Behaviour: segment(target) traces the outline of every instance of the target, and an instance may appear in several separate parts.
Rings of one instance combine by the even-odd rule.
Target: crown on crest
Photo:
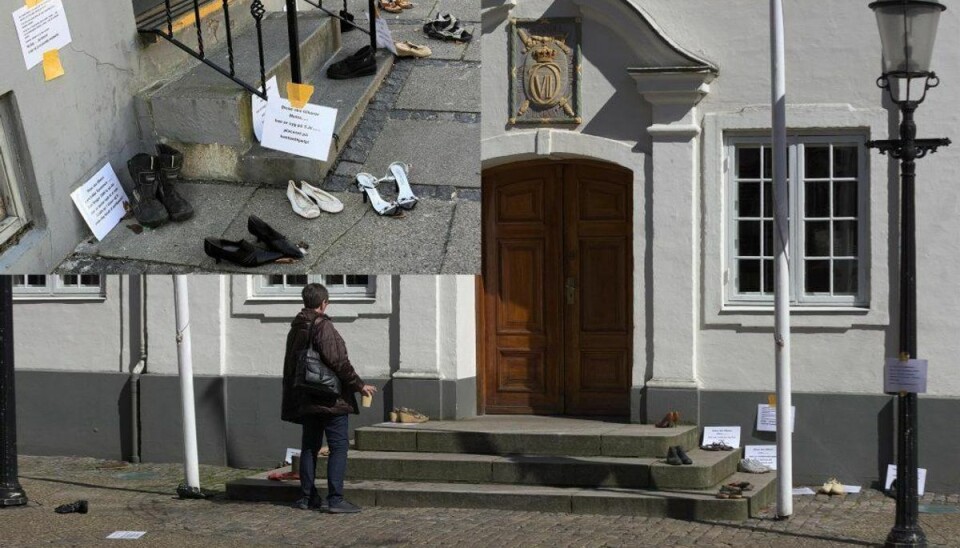
[[[532,55],[535,60],[540,63],[554,61],[556,57],[557,53],[554,49],[544,45],[536,46],[532,51]]]

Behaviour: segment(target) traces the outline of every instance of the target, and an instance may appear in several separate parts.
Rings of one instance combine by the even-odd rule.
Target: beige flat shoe
[[[424,58],[432,56],[432,51],[429,47],[412,43],[408,41],[404,41],[402,42],[395,42],[398,57],[407,57]]]
[[[429,421],[429,417],[416,411],[405,408],[401,408],[399,414],[400,423],[423,423]]]

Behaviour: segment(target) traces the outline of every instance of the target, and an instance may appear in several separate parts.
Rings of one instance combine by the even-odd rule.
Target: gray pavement
[[[552,547],[593,546],[869,546],[881,544],[894,521],[894,501],[868,488],[860,494],[833,498],[822,495],[795,497],[794,514],[789,520],[774,520],[772,510],[761,517],[741,522],[681,520],[610,515],[581,515],[538,512],[466,509],[374,507],[356,515],[335,516],[294,510],[280,504],[232,502],[223,497],[224,482],[249,475],[251,471],[209,466],[201,466],[201,483],[215,497],[202,501],[180,501],[173,493],[183,474],[180,464],[130,465],[96,459],[28,456],[20,458],[20,480],[32,502],[27,507],[0,509],[0,544],[7,546],[103,546],[107,535],[116,530],[146,531],[144,538],[127,543],[138,546],[224,546],[311,545],[334,546],[543,546]],[[921,510],[953,513],[920,513],[920,522],[932,546],[957,546],[960,533],[960,495],[926,494],[921,500]],[[53,507],[82,498],[89,500],[90,514],[56,515]]]
[[[471,44],[441,42],[424,36],[421,27],[430,14],[451,10],[470,28],[479,27],[479,7],[467,1],[427,0],[397,17],[386,13],[396,38],[429,45],[437,54],[431,59],[398,59],[384,83],[373,98],[339,160],[320,186],[338,196],[346,207],[343,213],[306,221],[291,212],[284,189],[256,182],[242,183],[191,182],[182,184],[181,193],[195,206],[196,217],[184,223],[166,225],[154,230],[140,228],[133,218],[121,222],[101,243],[89,237],[58,267],[57,272],[169,273],[226,271],[284,273],[477,274],[480,266],[480,96],[479,38]],[[251,214],[261,217],[294,243],[302,242],[310,246],[307,258],[291,264],[269,265],[253,270],[215,262],[204,254],[202,244],[205,237],[253,240],[246,230],[246,219]],[[359,171],[384,176],[390,163],[397,161],[411,165],[410,182],[421,203],[402,218],[382,218],[360,200],[354,181]],[[352,11],[363,20],[366,1],[349,0]],[[384,184],[380,191],[390,198],[396,191]]]

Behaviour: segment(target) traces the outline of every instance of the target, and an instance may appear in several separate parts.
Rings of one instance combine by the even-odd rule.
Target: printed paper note
[[[746,445],[744,448],[744,457],[756,460],[769,467],[773,470],[777,469],[777,445]]]
[[[884,490],[890,490],[892,483],[897,477],[897,466],[894,464],[889,464],[888,466]],[[922,468],[918,468],[917,472],[918,488],[917,486],[919,497],[924,495],[927,470]]]
[[[927,360],[912,359],[905,362],[895,358],[887,358],[884,370],[884,392],[889,393],[907,392],[912,393],[927,393],[927,378],[928,364]]]
[[[28,70],[41,63],[45,52],[52,50],[58,50],[69,44],[72,40],[65,11],[61,0],[44,0],[32,8],[24,6],[13,12],[13,16],[26,66]]]
[[[777,428],[776,419],[777,407],[773,407],[767,404],[758,404],[758,411],[756,427],[757,431],[777,432]],[[792,405],[791,422],[791,432],[793,432],[795,424],[796,407]]]
[[[736,448],[740,446],[741,426],[714,426],[712,427],[704,427],[703,440],[702,445],[708,445],[714,443],[721,442],[725,443],[731,447]]]

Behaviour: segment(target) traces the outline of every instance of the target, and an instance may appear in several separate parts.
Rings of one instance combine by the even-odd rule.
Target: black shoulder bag
[[[297,358],[297,365],[294,383],[294,389],[307,394],[325,397],[332,397],[341,395],[341,383],[335,372],[324,363],[318,351],[313,346],[313,332],[317,322],[313,322],[308,331],[308,340],[305,348],[299,351]]]

